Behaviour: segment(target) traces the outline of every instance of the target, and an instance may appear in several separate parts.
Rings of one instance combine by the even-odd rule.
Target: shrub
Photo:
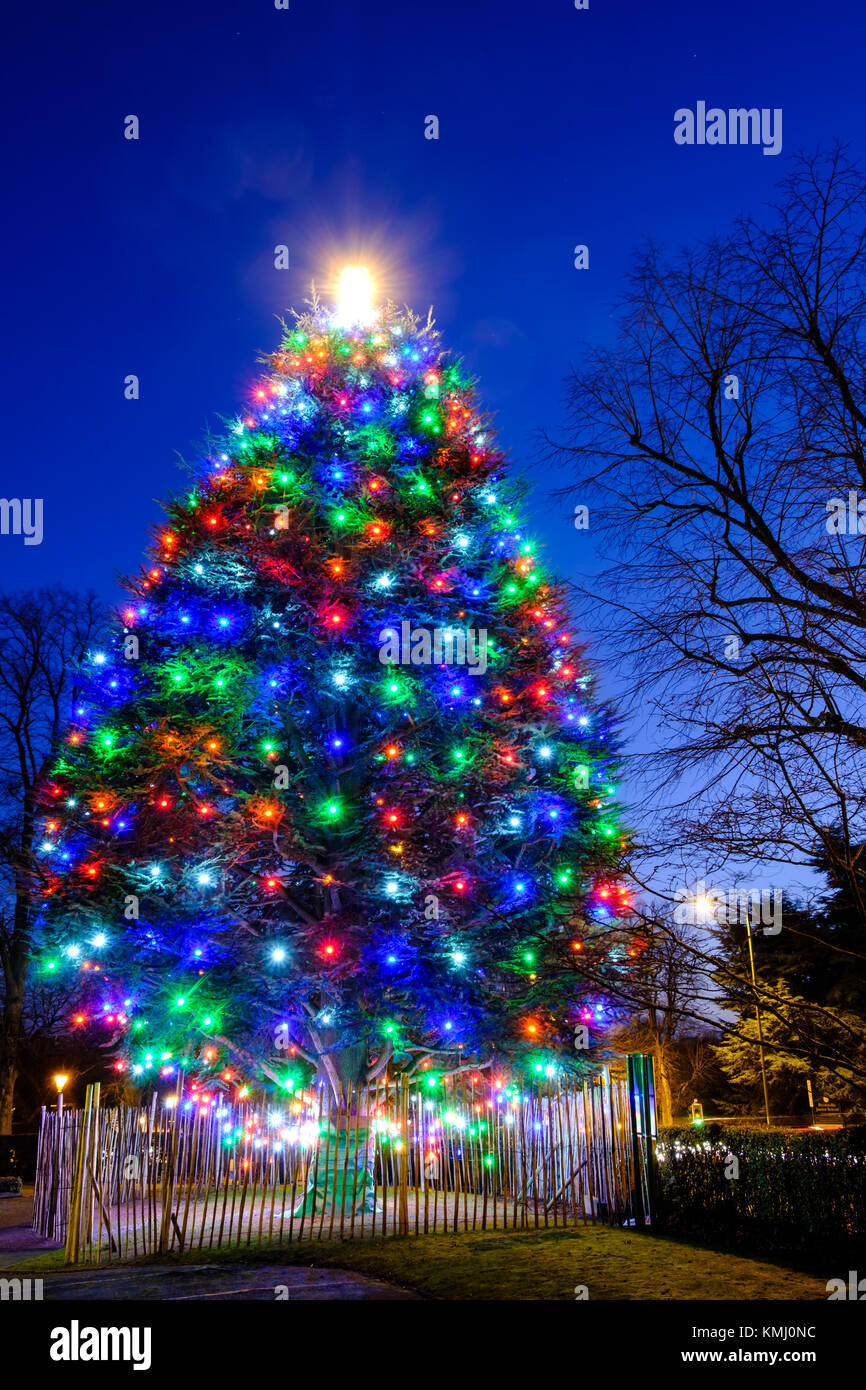
[[[713,1124],[697,1129],[666,1129],[659,1132],[658,1149],[657,1229],[723,1243],[747,1244],[765,1250],[815,1250],[850,1245],[862,1234],[866,1218],[866,1126],[833,1132],[801,1131],[763,1131]]]

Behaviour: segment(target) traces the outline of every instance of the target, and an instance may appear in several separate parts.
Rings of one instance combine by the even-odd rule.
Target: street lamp
[[[752,943],[752,930],[748,907],[743,901],[743,908],[745,912],[751,979],[755,1003],[755,1010],[759,1044],[759,1049],[766,1127],[770,1129],[770,1116],[769,1107],[761,1013],[757,990]]]
[[[771,1124],[769,1108],[761,1011],[757,989],[752,942],[752,929],[748,906],[744,898],[740,900],[745,915],[750,968],[751,982],[755,1004],[755,1012],[757,1027],[766,1126],[769,1130]],[[703,914],[715,917],[716,904],[710,895],[705,893],[697,896],[694,901],[696,909]]]
[[[68,1074],[58,1073],[54,1075],[53,1080],[58,1093],[58,1115],[62,1115],[63,1111],[63,1092],[69,1080]]]

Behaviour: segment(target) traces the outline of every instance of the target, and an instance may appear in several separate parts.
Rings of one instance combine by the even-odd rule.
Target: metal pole
[[[634,1187],[633,1198],[634,1223],[636,1229],[644,1229],[646,1213],[643,1195],[643,1158],[640,1141],[642,1128],[643,1114],[640,1102],[640,1094],[642,1087],[642,1074],[640,1064],[640,1054],[630,1053],[627,1057],[627,1083],[628,1087]]]
[[[636,1228],[644,1228],[653,1222],[655,1211],[656,1124],[653,1057],[649,1054],[633,1053],[627,1055],[627,1065],[635,1187],[634,1200]]]
[[[752,942],[752,931],[748,907],[744,907],[746,920],[751,979],[755,1001],[755,1009],[759,1043],[760,1060],[766,1127],[770,1129],[770,1116],[769,1107],[761,1013],[757,991]]]

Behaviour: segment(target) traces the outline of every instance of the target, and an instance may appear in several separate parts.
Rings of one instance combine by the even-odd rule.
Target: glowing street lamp
[[[718,904],[709,894],[703,893],[695,897],[694,902],[696,914],[701,920],[710,920],[715,918],[715,914]]]
[[[750,916],[747,906],[745,910],[751,981],[754,997],[757,1028],[759,1043],[759,1049],[766,1127],[770,1128],[770,1118],[762,1023],[760,1005],[756,982],[752,941],[752,928]]]
[[[748,907],[744,905],[746,930],[752,991],[754,999],[757,1030],[766,1128],[771,1128],[762,1021],[759,996],[757,988],[752,941],[753,931]],[[712,895],[704,893],[696,896],[693,901],[696,914],[699,920],[713,920],[719,904]]]
[[[58,1094],[58,1115],[62,1115],[63,1111],[63,1092],[69,1080],[68,1074],[58,1073],[53,1076],[53,1081]]]
[[[358,326],[362,327],[370,325],[374,320],[376,312],[371,303],[372,285],[368,269],[364,266],[347,267],[341,271],[337,296],[337,310],[333,320],[336,326],[346,328]]]

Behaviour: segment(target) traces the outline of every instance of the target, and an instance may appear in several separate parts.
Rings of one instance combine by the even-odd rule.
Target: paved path
[[[32,1230],[33,1188],[29,1186],[19,1195],[0,1195],[0,1269],[6,1269],[15,1265],[17,1261],[29,1258],[41,1253],[59,1248],[57,1243],[46,1239]]]
[[[274,1265],[232,1265],[116,1267],[101,1271],[73,1272],[44,1276],[44,1301],[156,1300],[161,1301],[228,1299],[252,1301],[305,1300],[377,1301],[420,1300],[420,1295],[356,1273],[337,1269]]]
[[[49,1273],[44,1274],[44,1301],[162,1300],[233,1299],[274,1302],[279,1288],[282,1300],[420,1300],[420,1295],[372,1278],[346,1270],[274,1265],[127,1266],[77,1272]],[[0,1271],[12,1269],[18,1261],[59,1246],[31,1231],[32,1193],[26,1190],[21,1196],[0,1198]]]

